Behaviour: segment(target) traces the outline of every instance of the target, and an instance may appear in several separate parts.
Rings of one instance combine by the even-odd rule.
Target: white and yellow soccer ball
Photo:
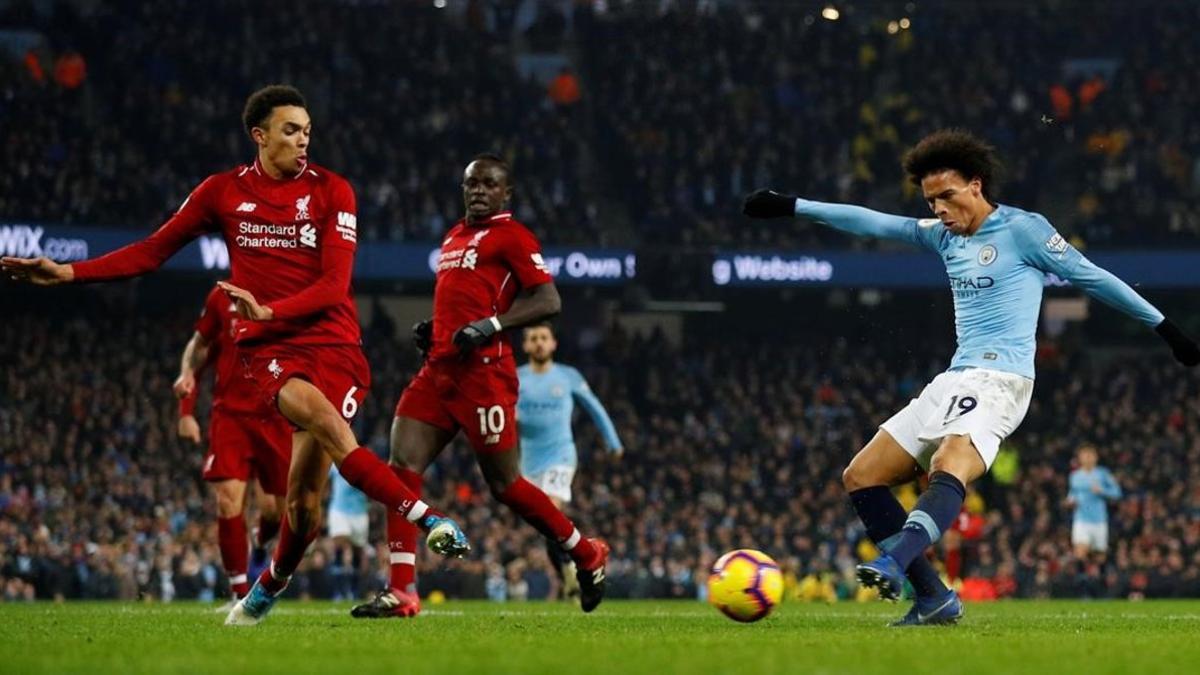
[[[709,602],[729,618],[741,622],[755,622],[765,617],[782,601],[783,589],[783,578],[778,564],[769,556],[759,551],[750,549],[738,549],[724,554],[715,562],[707,583]]]

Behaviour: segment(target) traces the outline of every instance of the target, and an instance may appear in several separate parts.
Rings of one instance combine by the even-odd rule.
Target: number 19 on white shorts
[[[918,397],[881,425],[922,467],[928,469],[931,457],[944,437],[952,435],[968,435],[989,469],[995,459],[1001,441],[1015,431],[1027,413],[1033,390],[1033,380],[1013,373],[980,368],[943,372],[928,384]]]

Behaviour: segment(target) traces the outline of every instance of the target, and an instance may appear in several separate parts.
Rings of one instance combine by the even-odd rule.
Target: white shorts
[[[1108,547],[1108,523],[1088,523],[1075,521],[1072,526],[1071,541],[1074,546],[1088,546],[1090,551],[1099,552],[1105,552]]]
[[[532,483],[541,489],[544,493],[565,503],[569,503],[572,498],[571,484],[577,467],[567,465],[556,465],[548,468],[544,471],[525,477]]]
[[[1018,427],[1028,410],[1033,390],[1033,380],[1013,373],[980,368],[944,372],[936,377],[904,408],[881,425],[923,468],[928,469],[931,458],[943,438],[950,435],[968,435],[989,470],[996,457],[1000,443]]]
[[[367,513],[355,514],[332,510],[327,515],[328,536],[333,537],[346,537],[356,546],[365,547],[368,543],[369,517]]]

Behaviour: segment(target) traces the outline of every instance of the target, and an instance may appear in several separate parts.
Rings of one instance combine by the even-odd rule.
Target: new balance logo
[[[242,202],[236,209],[237,212],[243,212],[247,213],[252,212],[257,208],[257,204],[252,202]]]
[[[491,434],[486,437],[484,441],[484,445],[495,445],[499,443],[500,439],[500,434]]]

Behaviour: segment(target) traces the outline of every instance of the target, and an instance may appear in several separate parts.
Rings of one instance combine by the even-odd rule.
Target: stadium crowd
[[[855,201],[886,210],[920,213],[924,206],[899,176],[898,157],[920,134],[942,125],[966,126],[992,139],[1009,163],[1004,199],[1037,209],[1087,246],[1167,246],[1200,233],[1200,122],[1194,114],[1200,95],[1189,79],[1197,64],[1190,36],[1200,30],[1200,7],[1193,3],[1082,3],[994,3],[963,13],[953,1],[849,4],[838,22],[821,19],[814,3],[743,2],[575,3],[569,19],[548,9],[562,2],[470,2],[465,12],[367,2],[297,2],[284,14],[268,3],[170,1],[151,3],[50,3],[50,14],[35,13],[26,2],[7,3],[0,28],[45,35],[25,53],[0,57],[0,124],[8,131],[0,153],[0,212],[10,219],[151,227],[172,211],[203,176],[249,155],[236,115],[246,94],[268,80],[287,80],[308,93],[316,128],[314,158],[348,176],[358,189],[363,240],[436,240],[457,215],[456,187],[464,159],[481,150],[497,150],[512,159],[518,175],[517,215],[550,243],[681,245],[848,245],[842,237],[802,227],[736,228],[740,196],[756,186],[777,185],[822,199]],[[526,78],[516,64],[521,47],[562,52],[579,67],[547,86]],[[508,39],[516,6],[542,5],[545,13],[517,42]],[[598,225],[599,201],[611,202],[605,213],[629,212],[632,240],[614,223]]]
[[[724,550],[746,546],[764,550],[784,564],[790,597],[829,601],[858,597],[852,567],[873,553],[841,487],[840,470],[880,422],[944,365],[950,345],[889,346],[893,342],[824,334],[724,339],[717,333],[695,332],[677,348],[660,334],[637,336],[612,327],[601,340],[581,344],[564,333],[564,360],[580,367],[613,416],[628,452],[619,462],[607,457],[591,425],[579,424],[581,463],[572,510],[583,526],[613,543],[609,591],[616,597],[699,597],[709,564]],[[12,310],[21,320],[0,322],[0,597],[7,601],[40,598],[222,598],[225,592],[216,545],[214,502],[199,477],[203,450],[176,439],[171,384],[193,312],[175,309],[162,316],[144,309],[130,292],[86,290],[66,305],[88,308],[75,315]],[[938,550],[939,565],[962,583],[966,597],[1200,597],[1200,437],[1197,384],[1163,354],[1086,359],[1048,343],[1041,359],[1038,385],[1027,420],[1003,451],[992,474],[971,493],[959,523]],[[426,481],[430,501],[460,517],[477,548],[467,560],[448,562],[422,554],[420,590],[458,597],[541,598],[554,594],[556,585],[539,536],[488,496],[467,446],[458,443],[432,467]],[[1075,561],[1069,535],[1071,513],[1063,504],[1073,451],[1083,441],[1094,442],[1123,487],[1124,497],[1110,508],[1110,553],[1104,565]],[[390,320],[373,320],[365,334],[374,380],[359,430],[364,442],[383,455],[394,400],[417,366],[417,356]],[[381,584],[387,543],[368,554],[361,570],[340,566],[331,540],[321,538],[289,591],[300,596],[362,595]],[[379,507],[372,507],[372,543],[381,544],[383,528]],[[911,508],[917,486],[899,488],[900,499]]]

